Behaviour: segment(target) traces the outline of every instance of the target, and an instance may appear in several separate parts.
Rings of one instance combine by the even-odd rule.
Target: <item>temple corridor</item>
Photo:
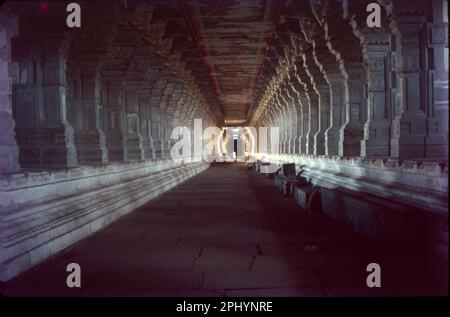
[[[272,180],[248,170],[242,163],[215,165],[119,220],[109,227],[81,242],[20,278],[8,284],[5,295],[50,296],[284,296],[398,296],[445,294],[446,282],[442,279],[447,269],[444,263],[433,263],[418,254],[414,254],[414,245],[402,245],[400,249],[381,249],[346,227],[320,214],[310,214],[296,205],[294,201],[276,193]],[[366,265],[374,261],[383,267],[383,289],[368,289],[366,285]],[[83,269],[82,289],[68,289],[65,284],[67,265],[73,262],[80,264]],[[307,250],[315,246],[318,250]]]
[[[0,291],[10,295],[125,296],[395,296],[448,295],[448,143],[449,93],[448,0],[121,0],[65,1],[5,1],[0,7]]]

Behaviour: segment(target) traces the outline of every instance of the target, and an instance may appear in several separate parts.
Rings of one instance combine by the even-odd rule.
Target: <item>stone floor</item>
[[[308,214],[294,203],[294,199],[284,197],[276,191],[273,180],[246,169],[243,164],[219,164],[194,177],[119,220],[104,230],[80,242],[27,273],[1,287],[6,296],[354,296],[431,295],[447,293],[447,267],[442,263],[432,262],[421,256],[413,256],[414,246],[387,249],[374,246],[347,227],[319,214]],[[66,285],[66,265],[73,262],[81,264],[82,288],[70,290]],[[381,289],[371,289],[366,286],[366,266],[373,261],[381,265]],[[316,252],[305,252],[305,246],[318,246]]]

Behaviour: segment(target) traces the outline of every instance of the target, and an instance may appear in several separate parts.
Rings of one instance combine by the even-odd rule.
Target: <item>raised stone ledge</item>
[[[82,190],[88,190],[101,186],[105,186],[129,179],[175,167],[179,165],[171,160],[159,160],[155,161],[124,163],[114,163],[97,167],[89,166],[75,168],[62,170],[35,172],[24,172],[12,174],[6,174],[0,175],[0,208],[13,208],[25,203],[35,202],[41,199],[48,200],[54,197],[58,197],[77,194]],[[59,185],[64,181],[64,186]]]
[[[115,220],[207,168],[209,164],[203,162],[184,164],[178,164],[172,161],[152,161],[136,163],[119,164],[97,167],[86,167],[54,172],[12,174],[2,178],[4,182],[0,192],[0,262],[0,281],[6,281],[37,264],[43,261],[48,257],[87,236],[105,227]]]
[[[448,162],[427,162],[407,160],[383,159],[373,159],[317,156],[303,155],[277,155],[257,154],[255,158],[274,163],[296,163],[297,167],[304,166],[305,171],[303,176],[310,178],[313,184],[329,188],[343,187],[353,190],[365,192],[378,196],[421,208],[426,210],[448,215]]]

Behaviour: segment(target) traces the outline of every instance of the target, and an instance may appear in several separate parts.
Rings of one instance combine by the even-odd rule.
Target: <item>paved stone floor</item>
[[[363,238],[346,227],[323,215],[307,213],[295,204],[294,200],[276,192],[273,180],[248,170],[240,163],[214,166],[119,220],[104,230],[84,240],[16,279],[2,286],[2,291],[8,296],[236,296],[376,296],[445,294],[447,290],[447,268],[441,263],[427,261],[426,257],[412,256],[414,245],[389,250],[373,246]],[[80,264],[82,271],[82,289],[66,288],[66,265],[73,262]],[[382,269],[380,289],[369,289],[366,285],[366,266],[372,262],[380,263]],[[318,245],[318,252],[305,252],[305,245]]]

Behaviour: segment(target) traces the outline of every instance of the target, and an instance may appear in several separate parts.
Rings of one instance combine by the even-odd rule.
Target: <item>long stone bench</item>
[[[116,164],[111,164],[99,167],[86,167],[50,172],[19,173],[1,176],[0,185],[0,280],[5,281],[43,261],[48,257],[110,224],[117,219],[207,168],[210,165],[204,162],[181,164],[169,160]]]
[[[295,186],[293,192],[293,196],[298,205],[302,208],[310,212],[317,213],[322,212],[320,189],[315,186]]]
[[[281,167],[277,174],[275,175],[274,180],[277,190],[285,196],[293,196],[293,190],[296,185],[300,185],[301,181],[297,176],[295,164],[281,164]]]
[[[384,242],[393,243],[398,242],[404,245],[412,245],[416,244],[415,247],[430,250],[442,257],[448,256],[448,217],[432,213],[416,208],[378,197],[370,194],[358,192],[342,188],[329,189],[327,188],[320,189],[323,212],[328,215],[353,227],[355,231],[361,233],[377,242]]]
[[[315,185],[328,188],[334,188],[341,187],[357,191],[361,191],[404,204],[417,207],[441,214],[448,214],[448,162],[434,162],[412,161],[392,159],[372,159],[316,156],[308,155],[268,155],[264,155],[265,161],[278,164],[289,163],[294,163],[298,166],[302,166],[305,171],[303,175]],[[253,156],[256,160],[260,155]]]
[[[279,155],[263,154],[253,154],[254,159],[264,156],[266,161],[276,163],[294,163],[299,166],[303,166],[304,171],[303,176],[315,186],[321,187],[322,205],[324,212],[341,219],[346,219],[361,232],[365,232],[375,238],[387,238],[391,233],[401,238],[400,232],[404,229],[409,233],[403,237],[423,238],[423,243],[429,244],[429,250],[433,250],[441,257],[448,258],[448,161],[430,162],[393,159],[376,159],[317,156],[290,154]],[[345,199],[347,208],[353,206],[349,218],[345,216],[345,208],[339,207],[334,190],[340,192],[344,189],[357,193],[362,197],[373,197],[379,199],[377,203],[378,207],[368,207],[369,203],[359,199]],[[402,212],[391,210],[394,205],[402,206]],[[422,237],[417,237],[414,227],[421,231]],[[400,231],[396,234],[395,223]],[[381,227],[386,229],[378,231],[381,235],[376,233]],[[383,221],[384,225],[380,226],[380,218]],[[393,223],[389,230],[388,223]],[[413,219],[420,219],[420,221],[410,221]],[[359,195],[349,195],[355,197]]]

